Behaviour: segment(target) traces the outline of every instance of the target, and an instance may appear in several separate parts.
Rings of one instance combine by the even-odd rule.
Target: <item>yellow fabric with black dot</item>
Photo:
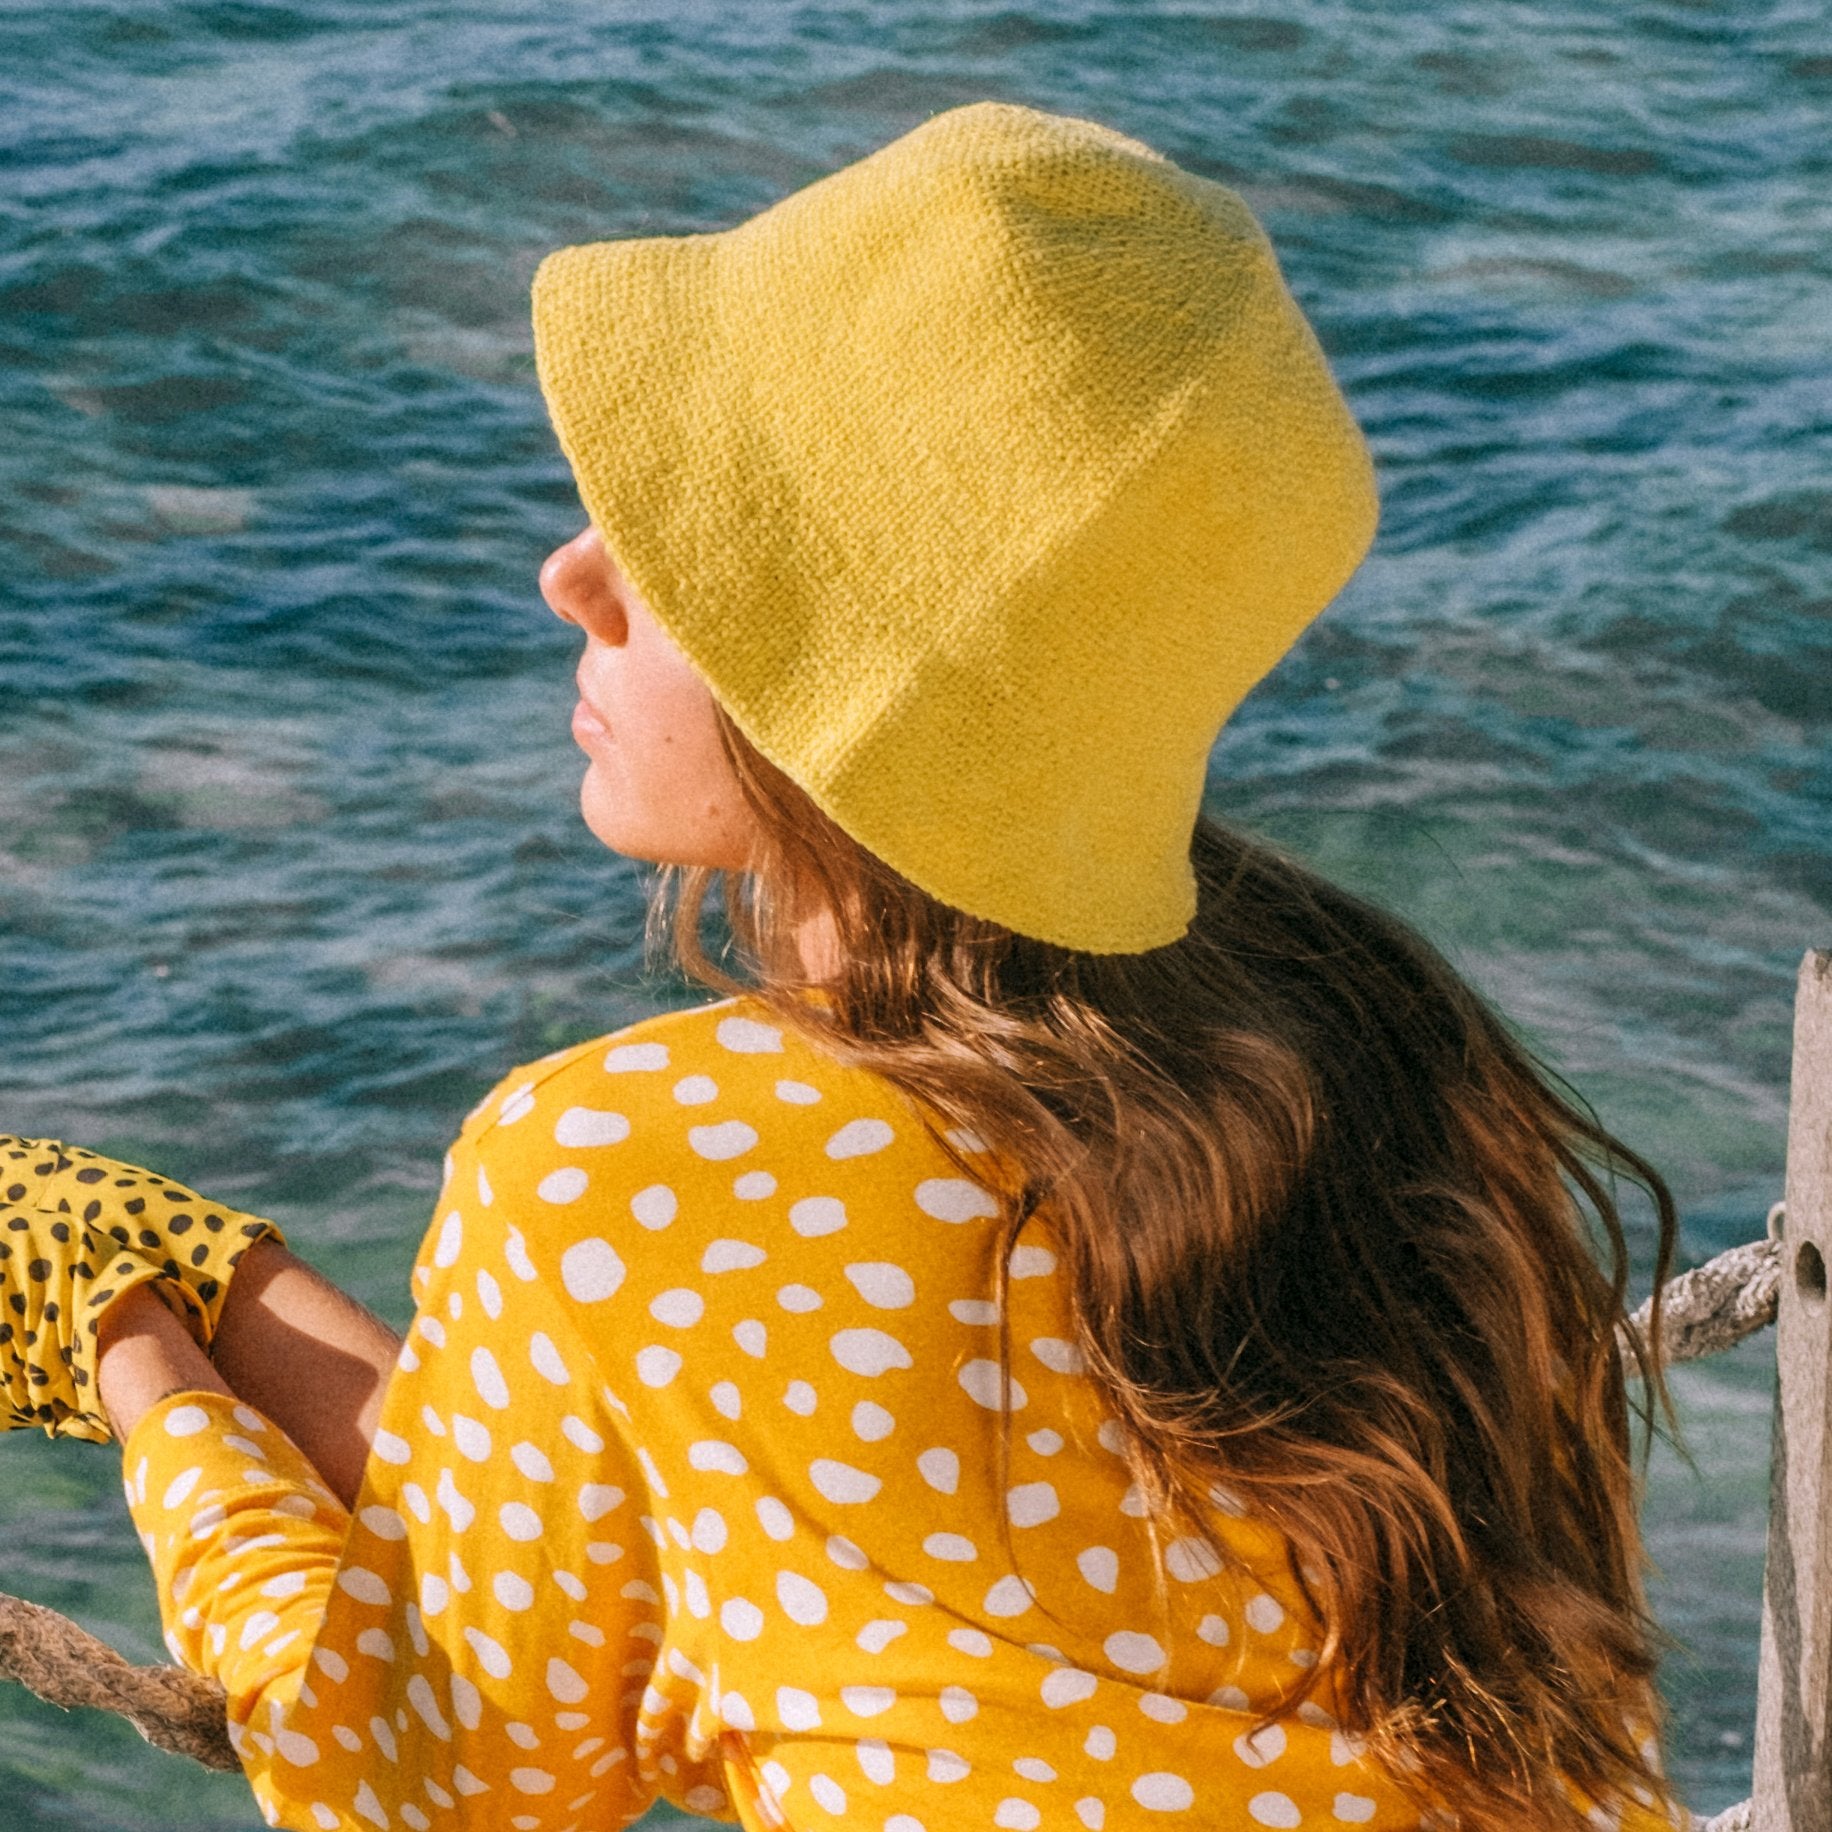
[[[147,1415],[125,1448],[129,1502],[153,1557],[173,1653],[226,1685],[236,1744],[271,1820],[320,1832],[579,1832],[628,1824],[657,1799],[748,1827],[922,1832],[1417,1827],[1419,1814],[1330,1717],[1331,1674],[1297,1715],[1258,1727],[1310,1661],[1317,1634],[1290,1582],[1283,1543],[1218,1492],[1207,1532],[1163,1548],[1163,1579],[1106,1410],[1076,1363],[1065,1283],[1045,1228],[1029,1223],[1011,1263],[1012,1386],[1001,1394],[992,1292],[993,1200],[888,1083],[831,1061],[743,1000],[654,1019],[514,1072],[464,1125],[414,1274],[417,1308],[353,1515],[332,1500],[279,1430],[234,1401],[179,1395]]]
[[[153,1172],[56,1140],[0,1135],[0,1430],[36,1424],[49,1434],[107,1443],[112,1435],[102,1414],[95,1382],[96,1330],[107,1307],[138,1284],[157,1283],[202,1346],[210,1342],[232,1272],[250,1243],[261,1237],[282,1238],[273,1223],[215,1204]]]
[[[861,844],[942,902],[1070,949],[1133,953],[1176,940],[1196,909],[1189,848],[1212,742],[1225,719],[1350,576],[1371,542],[1378,511],[1369,454],[1261,228],[1237,194],[1102,126],[1013,105],[984,103],[950,111],[728,232],[591,243],[548,256],[532,292],[537,364],[549,411],[587,509],[619,565],[749,738]]]

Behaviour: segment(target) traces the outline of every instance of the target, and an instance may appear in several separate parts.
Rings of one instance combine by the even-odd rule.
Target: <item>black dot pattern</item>
[[[59,1141],[0,1134],[0,1430],[36,1426],[50,1434],[107,1443],[111,1435],[101,1410],[96,1381],[96,1333],[107,1306],[137,1285],[154,1282],[205,1348],[216,1330],[229,1278],[248,1247],[261,1238],[283,1239],[272,1222],[214,1203],[156,1173]]]

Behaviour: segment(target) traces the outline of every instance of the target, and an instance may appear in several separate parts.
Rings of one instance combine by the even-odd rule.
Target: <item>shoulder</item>
[[[470,1141],[520,1124],[540,1110],[576,1101],[582,1114],[633,1108],[673,1112],[728,1104],[731,1097],[766,1095],[779,1104],[813,1106],[833,1093],[879,1091],[890,1100],[901,1098],[877,1076],[839,1064],[752,999],[739,997],[655,1015],[512,1068],[466,1116],[461,1135]],[[593,1130],[581,1116],[565,1130],[582,1134]],[[615,1120],[606,1120],[597,1131],[617,1131]]]
[[[467,1119],[461,1139],[485,1167],[489,1183],[543,1215],[574,1206],[599,1212],[613,1204],[646,1221],[645,1210],[671,1198],[703,1209],[756,1202],[806,1181],[806,1166],[823,1166],[822,1184],[915,1165],[934,1175],[939,1127],[884,1075],[838,1062],[809,1037],[776,1018],[761,1002],[742,997],[658,1015],[511,1070]]]
[[[998,1210],[988,1192],[960,1177],[938,1121],[879,1073],[842,1064],[755,1001],[740,998],[650,1018],[523,1066],[504,1078],[468,1120],[460,1145],[469,1161],[457,1184],[517,1229],[536,1258],[553,1262],[579,1241],[613,1242],[619,1265],[652,1264],[672,1279],[689,1262],[754,1263],[794,1242],[797,1252],[842,1229],[855,1250],[869,1215],[887,1230],[989,1220]]]

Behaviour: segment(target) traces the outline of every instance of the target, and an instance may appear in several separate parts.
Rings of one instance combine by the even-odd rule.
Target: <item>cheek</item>
[[[633,605],[626,642],[609,647],[590,641],[580,670],[586,697],[600,709],[610,730],[607,737],[584,746],[591,761],[583,784],[582,811],[591,830],[612,849],[656,861],[741,868],[747,863],[755,828],[721,738],[717,705],[708,686],[642,607]]]
[[[721,779],[730,772],[719,736],[715,704],[709,690],[685,661],[671,654],[650,657],[651,665],[626,685],[636,688],[632,710],[646,748],[658,768],[673,776]]]

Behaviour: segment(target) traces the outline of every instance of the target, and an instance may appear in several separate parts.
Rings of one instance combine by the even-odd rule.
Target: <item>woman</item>
[[[729,233],[566,249],[543,265],[534,296],[540,378],[592,522],[542,569],[549,606],[586,633],[574,734],[589,759],[581,810],[606,845],[680,869],[676,950],[723,997],[517,1069],[465,1121],[414,1277],[418,1317],[402,1345],[244,1218],[134,1168],[31,1140],[4,1159],[14,1418],[121,1439],[176,1657],[224,1681],[238,1750],[273,1824],[550,1831],[625,1824],[656,1798],[756,1827],[1322,1826],[1514,1828],[1679,1821],[1660,1780],[1621,1359],[1624,1253],[1608,1175],[1626,1169],[1672,1211],[1655,1173],[1559,1095],[1442,960],[1400,924],[1197,814],[1215,730],[1360,561],[1375,520],[1367,453],[1255,222],[1234,195],[1095,125],[989,104],[951,112]],[[698,909],[718,876],[747,978],[729,978],[699,952]]]

